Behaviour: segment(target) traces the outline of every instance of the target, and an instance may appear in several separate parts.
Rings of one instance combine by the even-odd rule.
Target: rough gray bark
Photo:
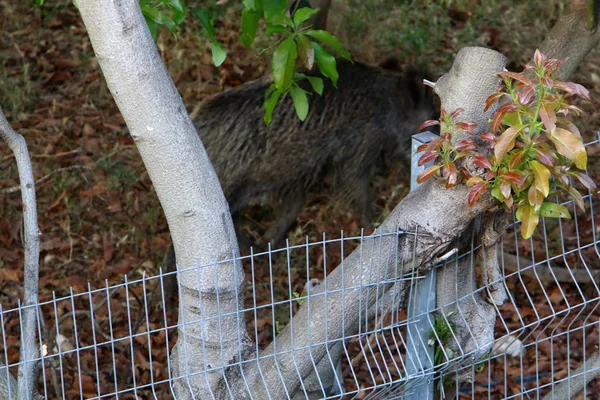
[[[587,24],[589,10],[588,7],[589,0],[571,0],[568,6],[546,37],[544,41],[539,48],[542,53],[550,58],[569,58],[557,73],[556,76],[563,81],[568,79],[574,72],[585,56],[597,45],[600,40],[600,30],[598,27],[592,28]]]
[[[78,5],[96,55],[111,92],[124,118],[147,169],[167,218],[178,261],[180,290],[179,339],[173,354],[174,376],[206,369],[204,363],[216,370],[235,359],[249,344],[245,323],[239,321],[236,311],[243,308],[244,273],[240,262],[224,262],[240,255],[229,211],[217,177],[179,95],[158,53],[136,0],[79,0]],[[178,380],[175,386],[178,398],[186,398],[189,386],[199,398],[210,398],[211,387],[216,386],[221,375],[217,373],[197,374],[186,380]],[[194,266],[208,266],[197,270],[181,271]]]
[[[315,344],[337,339],[356,331],[361,307],[368,307],[385,294],[392,284],[382,285],[382,281],[392,282],[416,269],[423,271],[435,264],[478,215],[495,203],[491,198],[483,199],[473,207],[465,207],[468,188],[462,186],[447,190],[432,180],[412,192],[402,201],[374,234],[393,233],[387,236],[367,238],[361,246],[345,259],[343,264],[330,273],[322,284],[314,289],[312,296],[277,337],[275,342],[264,350],[261,361],[248,363],[243,372],[236,368],[229,371],[229,386],[235,389],[233,399],[256,398],[286,398],[301,390],[301,381],[313,371],[313,362],[317,364],[327,356],[328,346]],[[258,383],[248,393],[243,383],[243,376],[249,381]],[[405,232],[419,232],[418,241],[412,233],[397,236],[393,234],[398,229]],[[320,322],[327,317],[327,333]],[[370,286],[379,288],[370,290],[364,288]],[[268,390],[262,384],[262,378],[266,383]]]
[[[437,304],[447,323],[454,327],[454,335],[450,343],[442,344],[449,361],[457,355],[473,354],[473,359],[480,359],[490,351],[494,342],[494,325],[496,317],[495,308],[489,303],[486,295],[493,291],[502,293],[502,289],[495,285],[486,292],[478,292],[481,282],[477,280],[476,264],[471,256],[448,263],[439,270],[437,277]],[[450,112],[460,108],[465,110],[457,119],[463,121],[473,121],[477,123],[476,134],[490,129],[488,120],[494,114],[495,108],[490,109],[487,113],[483,113],[483,106],[487,97],[496,92],[496,87],[500,82],[496,74],[504,69],[506,58],[500,53],[484,48],[466,48],[459,52],[450,71],[439,79],[435,86],[435,91],[440,97],[443,108]],[[458,254],[466,254],[480,244],[484,244],[479,253],[489,251],[505,228],[495,234],[491,228],[495,224],[488,219],[481,220],[464,233],[463,241],[468,248],[459,248]],[[491,264],[488,268],[490,277],[498,277],[497,257],[482,255]],[[489,243],[480,243],[482,235],[490,237]],[[505,294],[499,296],[498,302],[502,302]],[[454,141],[460,141],[465,137],[455,137]],[[481,234],[488,231],[487,235]]]
[[[37,218],[37,208],[35,188],[35,184],[31,162],[25,140],[21,135],[14,131],[8,122],[0,107],[0,139],[5,141],[15,156],[19,175],[24,221],[24,287],[23,320],[21,338],[20,362],[17,383],[10,375],[7,368],[5,373],[0,373],[0,398],[10,398],[9,394],[14,397],[18,388],[18,399],[40,398],[37,392],[37,384],[39,372],[39,362],[33,360],[39,357],[38,346],[36,335],[38,329],[37,318],[38,291],[40,234]]]

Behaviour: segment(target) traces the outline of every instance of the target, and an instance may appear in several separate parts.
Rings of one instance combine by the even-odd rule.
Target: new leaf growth
[[[583,198],[579,191],[570,185],[569,177],[575,177],[588,191],[597,188],[584,171],[587,165],[587,155],[579,130],[567,117],[571,114],[580,114],[581,110],[570,102],[576,95],[589,101],[589,91],[579,84],[561,81],[554,76],[567,59],[548,59],[536,49],[533,64],[525,67],[534,73],[531,78],[524,74],[506,71],[497,74],[503,81],[497,92],[486,99],[484,112],[498,102],[499,106],[491,121],[491,132],[483,132],[478,136],[483,146],[477,146],[473,138],[454,143],[452,137],[461,132],[473,134],[475,124],[455,121],[462,109],[449,113],[442,109],[440,121],[426,121],[420,128],[440,124],[442,137],[418,148],[424,152],[419,161],[419,166],[434,161],[434,165],[428,168],[419,175],[418,182],[423,182],[436,175],[449,189],[463,179],[471,188],[467,201],[471,206],[484,194],[488,192],[509,210],[516,206],[516,217],[521,223],[522,238],[530,238],[538,225],[540,217],[571,218],[568,209],[562,205],[544,201],[548,196],[566,192],[580,208],[584,208]],[[477,170],[474,174],[463,166],[456,166],[457,160],[470,155]]]

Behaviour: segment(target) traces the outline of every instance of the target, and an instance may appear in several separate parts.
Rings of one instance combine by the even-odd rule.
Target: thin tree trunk
[[[38,226],[35,184],[31,162],[25,139],[11,128],[1,108],[0,109],[0,139],[6,142],[15,155],[19,175],[24,221],[24,288],[23,319],[21,337],[21,346],[20,363],[18,373],[18,399],[38,398],[37,389],[37,384],[39,372],[39,362],[33,360],[39,357],[37,334],[38,330],[37,317],[39,270],[40,231]],[[0,398],[9,398],[8,393],[14,396],[16,388],[7,368],[5,376],[0,376]]]

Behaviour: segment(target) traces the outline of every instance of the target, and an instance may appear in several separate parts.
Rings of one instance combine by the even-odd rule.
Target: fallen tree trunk
[[[391,288],[400,293],[407,282],[403,275],[425,271],[434,265],[454,246],[467,251],[471,243],[471,226],[477,217],[496,203],[491,197],[482,198],[474,207],[467,207],[468,187],[460,186],[448,190],[432,180],[413,191],[400,203],[378,229],[316,288],[306,305],[302,307],[269,347],[256,360],[241,368],[233,366],[226,377],[229,387],[235,388],[233,398],[285,398],[293,395],[300,389],[302,381],[313,371],[314,365],[319,363],[338,339],[356,331],[362,307],[370,307]],[[450,73],[438,81],[441,96],[449,96],[446,101],[464,109],[467,117],[473,116],[480,120],[485,97],[496,90],[498,79],[495,74],[504,69],[505,57],[493,50],[472,47],[461,50]],[[485,327],[488,348],[492,348],[493,340],[487,320]],[[243,385],[244,380],[258,383],[249,390]],[[469,351],[478,350],[474,345],[462,346]],[[327,317],[327,330],[320,326]]]

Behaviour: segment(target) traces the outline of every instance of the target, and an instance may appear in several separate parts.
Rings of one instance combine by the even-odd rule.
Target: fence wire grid
[[[339,347],[336,353],[328,351],[330,367],[335,371],[332,384],[316,379],[322,398],[365,399],[414,398],[412,390],[419,385],[434,382],[436,398],[509,399],[541,399],[560,383],[574,381],[580,375],[590,376],[580,394],[576,394],[576,383],[569,398],[599,399],[600,382],[596,377],[600,364],[598,354],[600,342],[599,235],[597,200],[590,194],[584,196],[587,212],[581,213],[570,200],[556,199],[571,211],[573,219],[541,219],[538,231],[531,240],[522,240],[518,232],[519,222],[515,220],[498,245],[499,261],[503,277],[497,281],[508,292],[508,302],[496,307],[495,340],[491,352],[484,358],[473,357],[473,353],[447,350],[447,337],[454,335],[452,324],[448,323],[448,304],[436,307],[434,313],[407,315],[405,302],[395,302],[390,309],[382,300],[374,305],[359,304],[360,318],[356,332],[325,342],[311,342],[311,346]],[[49,399],[74,399],[78,398],[161,399],[176,398],[173,385],[194,373],[207,374],[210,370],[173,374],[171,354],[181,326],[199,321],[178,322],[177,299],[167,292],[168,284],[175,274],[162,273],[135,280],[124,279],[122,284],[97,286],[89,283],[86,291],[58,297],[32,305],[0,310],[0,384],[11,385],[10,375],[17,377],[23,314],[28,307],[36,310],[40,371],[39,393]],[[415,234],[400,232],[346,238],[342,232],[341,237],[272,250],[238,258],[244,266],[247,281],[244,308],[237,310],[239,324],[246,326],[258,355],[238,363],[260,360],[260,350],[273,341],[301,306],[310,307],[312,285],[325,283],[327,274],[343,262],[353,249],[379,238]],[[381,281],[374,285],[357,285],[343,290],[378,291],[397,283],[410,293],[423,276],[412,272],[392,281]],[[435,348],[429,369],[406,356],[414,344]],[[407,327],[415,320],[427,320],[431,328],[427,338],[412,337]],[[454,269],[460,260],[473,258],[474,247],[470,253],[454,256],[435,268]],[[469,377],[461,386],[452,385],[458,376]],[[276,357],[307,349],[296,349],[290,352],[274,352]],[[390,259],[389,268],[399,268],[397,259]],[[481,287],[469,295],[474,296],[490,289]],[[371,253],[366,252],[360,256],[368,263]],[[332,292],[325,290],[320,296],[331,296]],[[300,392],[307,393],[304,379]],[[475,274],[475,263],[471,262],[471,273]],[[194,272],[210,266],[197,266]]]

